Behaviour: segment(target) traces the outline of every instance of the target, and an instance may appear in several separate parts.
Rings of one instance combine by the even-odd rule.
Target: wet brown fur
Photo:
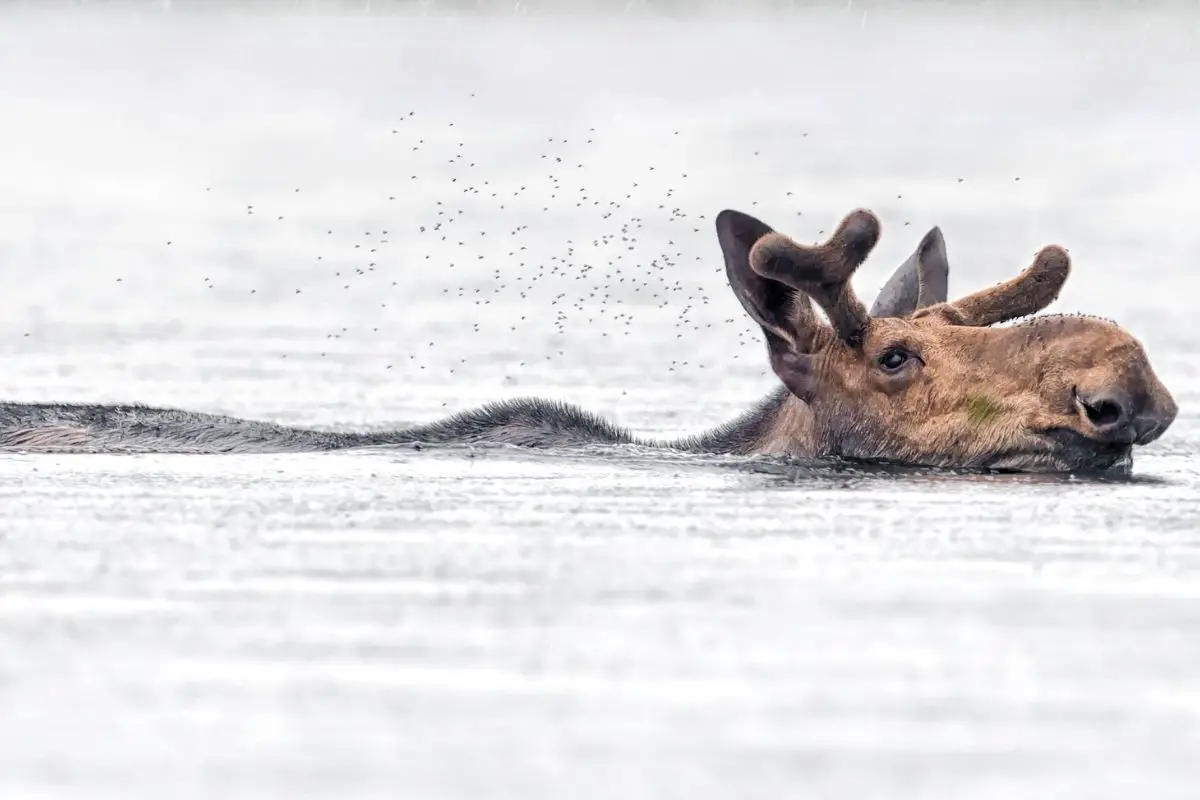
[[[1169,426],[1178,409],[1155,374],[1140,343],[1113,322],[1085,316],[1044,316],[1006,327],[988,327],[1040,311],[1057,297],[1071,266],[1066,250],[1057,246],[1042,248],[1031,266],[1014,279],[949,303],[943,298],[919,298],[918,307],[898,316],[869,317],[850,286],[850,278],[878,238],[878,220],[862,209],[847,216],[828,243],[806,248],[739,212],[724,212],[718,222],[729,272],[748,272],[777,285],[742,293],[743,306],[763,327],[773,368],[792,392],[753,446],[756,452],[855,458],[940,466],[1059,470],[1108,465],[1128,456],[1130,446],[1154,440]],[[1096,425],[1079,398],[1117,397],[1132,419],[1127,427]],[[794,294],[791,305],[761,301],[781,286]],[[885,369],[881,362],[897,350],[908,357],[899,370]],[[823,324],[811,313],[806,297],[821,305],[831,324]],[[755,279],[741,274],[731,285],[751,285]],[[1136,414],[1141,433],[1133,433],[1132,416]],[[939,265],[918,264],[923,271]]]

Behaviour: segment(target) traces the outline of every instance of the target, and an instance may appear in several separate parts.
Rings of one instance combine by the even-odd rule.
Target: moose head
[[[1006,282],[947,303],[948,260],[940,231],[934,228],[885,286],[869,314],[849,281],[879,240],[881,225],[874,213],[860,209],[847,215],[824,244],[804,246],[746,214],[727,209],[717,216],[716,225],[732,289],[751,318],[763,329],[772,369],[794,397],[792,412],[781,416],[792,431],[775,435],[804,445],[790,449],[813,455],[934,466],[1044,472],[1103,470],[1129,464],[1132,447],[1157,440],[1176,417],[1177,405],[1155,374],[1140,343],[1116,324],[1088,316],[1044,315],[1001,327],[991,327],[1039,312],[1056,299],[1071,269],[1067,251],[1055,245],[1044,247],[1022,273]],[[813,304],[823,310],[826,320],[819,319]]]

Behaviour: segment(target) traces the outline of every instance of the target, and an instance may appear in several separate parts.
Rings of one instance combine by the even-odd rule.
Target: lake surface
[[[0,793],[6,798],[351,798],[1191,797],[1200,774],[1200,394],[1196,196],[1200,172],[1200,16],[1194,11],[971,6],[901,10],[856,1],[770,16],[657,19],[643,13],[544,18],[305,13],[204,15],[114,4],[108,12],[0,12],[0,349],[0,392],[11,401],[143,402],[333,428],[407,426],[508,396],[539,395],[574,402],[651,437],[691,434],[733,417],[773,388],[759,335],[727,288],[711,218],[732,206],[810,241],[854,207],[872,207],[884,221],[884,238],[856,282],[867,301],[931,225],[948,239],[952,296],[1013,276],[1047,242],[1070,247],[1074,273],[1055,309],[1110,316],[1138,336],[1182,410],[1165,438],[1137,452],[1131,480],[894,474],[664,456],[545,455],[498,449],[427,449],[284,456],[0,456]]]

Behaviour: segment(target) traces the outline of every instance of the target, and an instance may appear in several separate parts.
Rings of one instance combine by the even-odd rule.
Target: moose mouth
[[[1039,431],[1028,431],[1021,443],[964,461],[930,454],[924,457],[894,459],[873,454],[843,453],[838,457],[852,463],[877,466],[922,467],[999,473],[1107,475],[1128,475],[1132,470],[1132,444],[1099,440],[1068,428],[1053,428]]]
[[[1126,474],[1132,471],[1132,445],[1098,440],[1067,428],[1056,428],[1033,434],[1033,445],[992,453],[977,463],[977,467],[986,471],[1016,473]]]
[[[1041,433],[1041,438],[1050,446],[1047,452],[1033,456],[1031,460],[1036,461],[1041,468],[1026,471],[1053,471],[1079,473],[1128,472],[1132,467],[1132,444],[1099,440],[1068,428],[1055,428]]]
[[[984,457],[965,462],[936,458],[904,460],[895,460],[873,456],[843,455],[839,457],[853,463],[877,466],[902,467],[925,467],[998,473],[1104,475],[1129,475],[1132,470],[1132,445],[1098,440],[1067,428],[1058,428],[1031,434],[1024,445],[991,453]]]

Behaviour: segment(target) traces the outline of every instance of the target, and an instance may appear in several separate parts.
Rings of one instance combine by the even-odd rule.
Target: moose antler
[[[939,304],[917,312],[916,316],[934,313],[944,316],[951,324],[976,327],[984,327],[1036,313],[1044,308],[1057,298],[1069,274],[1070,259],[1065,248],[1051,244],[1039,251],[1032,264],[1016,277],[993,287],[971,294],[952,303]]]
[[[808,295],[824,310],[839,338],[853,344],[860,340],[869,318],[866,308],[856,296],[850,284],[853,273],[865,260],[878,241],[881,227],[878,218],[870,211],[859,209],[847,215],[824,244],[804,247],[783,234],[772,232],[763,236],[753,246],[749,255],[750,268],[761,277],[782,283]]]

